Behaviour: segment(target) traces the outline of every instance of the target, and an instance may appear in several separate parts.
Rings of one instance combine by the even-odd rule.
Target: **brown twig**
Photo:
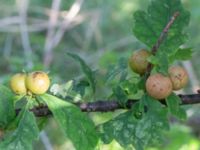
[[[165,27],[160,35],[160,36],[157,41],[155,45],[152,47],[151,52],[154,56],[155,55],[164,39],[165,39],[170,28],[176,19],[179,15],[180,14],[179,12],[175,12],[174,14],[169,21]],[[149,63],[147,69],[146,77],[147,77],[149,76],[153,66],[151,66],[153,65]]]
[[[121,109],[129,109],[139,100],[129,99],[126,104],[125,106],[120,104],[119,102],[115,100],[110,101],[106,101],[100,100],[95,102],[79,103],[74,104],[79,107],[81,111],[86,112],[106,112],[113,111]],[[179,96],[181,99],[181,105],[195,104],[200,103],[200,94],[193,94],[189,95],[179,95]],[[40,107],[36,107],[30,110],[32,112],[38,117],[42,117],[52,115],[51,111],[49,110],[48,106],[38,106]],[[22,109],[16,109],[16,114],[18,115],[21,110]],[[164,100],[162,100],[161,103],[166,104]]]

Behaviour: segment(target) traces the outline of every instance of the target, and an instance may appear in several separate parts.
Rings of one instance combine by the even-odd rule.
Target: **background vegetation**
[[[51,77],[52,83],[64,83],[74,78],[82,78],[82,73],[77,63],[67,56],[67,52],[72,52],[77,54],[83,58],[97,73],[98,85],[98,89],[97,96],[103,99],[102,95],[109,95],[109,85],[102,84],[105,79],[103,76],[109,70],[111,66],[127,59],[133,51],[142,48],[146,48],[133,36],[132,31],[133,20],[132,18],[133,12],[139,9],[146,9],[149,0],[94,0],[79,0],[75,1],[71,0],[66,1],[62,0],[48,0],[44,1],[36,0],[32,1],[26,0],[5,0],[0,2],[0,82],[3,84],[8,84],[9,79],[12,74],[23,70],[27,71],[36,70],[44,70],[48,72]],[[166,142],[162,144],[166,150],[195,150],[200,148],[199,136],[200,130],[199,105],[186,107],[189,118],[186,122],[177,122],[172,119],[172,130],[166,134]],[[194,93],[199,87],[199,83],[200,69],[198,69],[200,63],[199,59],[200,53],[199,49],[200,33],[200,1],[194,0],[183,0],[184,5],[191,13],[190,25],[187,29],[189,34],[190,39],[186,46],[193,47],[194,53],[192,60],[189,62],[184,62],[182,65],[188,70],[190,78],[190,83],[185,91],[181,91],[181,93]],[[43,132],[41,132],[40,137],[34,145],[35,149],[40,150],[49,150],[54,149],[56,150],[73,149],[72,145],[68,140],[64,138],[56,123],[49,118],[48,124]],[[90,115],[98,124],[117,114],[105,113],[96,113]],[[114,141],[109,145],[102,146],[103,150],[119,150],[123,149]],[[158,146],[152,146],[151,150],[161,149]]]

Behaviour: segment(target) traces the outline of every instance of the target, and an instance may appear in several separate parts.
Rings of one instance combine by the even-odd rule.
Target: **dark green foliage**
[[[139,109],[138,108],[136,104],[131,111],[126,112],[122,114],[104,124],[100,127],[100,131],[102,134],[102,139],[105,143],[109,143],[114,139],[118,142],[124,147],[126,147],[130,145],[134,145],[136,149],[140,150],[150,144],[155,143],[159,141],[161,137],[161,130],[165,129],[165,130],[169,128],[169,125],[167,117],[167,110],[166,108],[162,108],[162,106],[158,101],[151,98],[147,96],[144,96],[141,101],[141,105],[142,105],[148,108],[147,112],[140,112],[142,113],[142,117],[138,118],[139,117],[135,115],[135,109]]]
[[[160,51],[167,51],[165,52],[170,53],[172,52],[178,48],[186,41],[187,37],[185,33],[183,31],[185,27],[189,24],[189,12],[184,9],[182,5],[180,0],[153,0],[149,6],[147,12],[143,11],[138,11],[134,13],[134,17],[135,23],[133,30],[135,36],[149,47],[152,48],[153,46],[157,41],[164,28],[167,24],[176,11],[177,12],[181,13],[180,14],[175,21],[168,33],[166,40],[161,44]]]

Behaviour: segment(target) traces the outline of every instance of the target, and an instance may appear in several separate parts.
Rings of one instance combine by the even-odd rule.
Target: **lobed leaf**
[[[166,131],[169,127],[169,125],[167,117],[167,110],[164,108],[162,106],[159,102],[150,97],[145,95],[141,100],[140,104],[141,106],[145,106],[148,108],[147,112],[141,111],[142,115],[142,116],[137,117],[135,113],[135,109],[137,110],[143,110],[138,108],[138,105],[133,105],[136,107],[133,107],[132,111],[128,111],[105,123],[100,126],[100,130],[102,139],[105,143],[110,143],[114,138],[121,146],[126,147],[129,145],[134,145],[137,150],[141,150],[143,149],[148,145],[157,142],[159,142],[161,138],[161,133],[160,131],[165,129]]]
[[[157,41],[164,28],[167,24],[175,12],[179,12],[180,14],[177,18],[174,23],[171,27],[168,33],[166,40],[161,44],[159,52],[160,51],[164,51],[168,53],[170,53],[177,49],[181,45],[186,41],[187,37],[188,36],[184,33],[184,29],[189,23],[189,19],[190,15],[189,12],[184,9],[182,5],[180,0],[153,0],[149,6],[147,12],[143,11],[136,11],[134,14],[134,19],[135,23],[133,29],[134,35],[141,41],[151,48]]]

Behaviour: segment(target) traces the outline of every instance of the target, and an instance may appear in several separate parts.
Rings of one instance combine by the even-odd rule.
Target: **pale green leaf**
[[[25,109],[21,110],[20,114],[19,114],[17,119],[19,120],[18,126],[16,130],[14,132],[7,136],[5,138],[0,144],[0,149],[5,150],[32,150],[32,144],[33,140],[36,140],[38,136],[39,132],[36,122],[34,114],[31,112],[29,112],[27,108],[23,108]]]
[[[15,116],[14,103],[14,96],[12,92],[6,87],[2,85],[0,85],[0,127],[1,129],[6,127],[10,122],[11,121],[13,120]]]
[[[47,104],[49,108],[52,112],[55,119],[58,123],[65,134],[72,142],[77,150],[94,150],[97,144],[98,140],[98,136],[95,129],[94,123],[87,117],[85,113],[81,112],[79,108],[72,104],[68,102],[62,100],[54,96],[47,94],[45,94],[40,97],[47,103]]]

